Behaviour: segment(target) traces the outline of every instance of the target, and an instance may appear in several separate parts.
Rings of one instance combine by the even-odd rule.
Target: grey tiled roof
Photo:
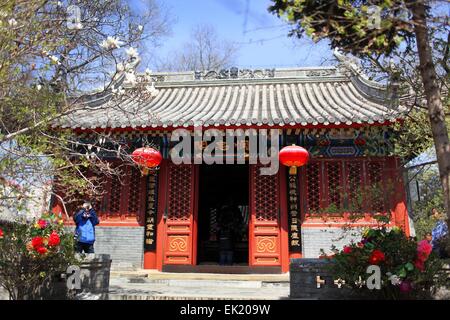
[[[281,126],[286,125],[297,126],[369,124],[391,121],[401,118],[404,111],[401,107],[396,106],[393,97],[384,87],[342,67],[282,69],[252,72],[247,70],[231,72],[213,73],[184,72],[180,73],[160,73],[151,75],[159,92],[155,97],[118,99],[115,95],[109,93],[88,102],[89,108],[64,118],[58,125],[62,127],[79,128],[153,128],[187,127],[200,125],[207,126],[224,126],[255,125]],[[132,91],[132,87],[125,90]]]

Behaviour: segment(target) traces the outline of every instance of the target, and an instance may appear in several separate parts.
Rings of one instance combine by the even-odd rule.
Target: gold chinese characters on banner
[[[144,247],[145,251],[152,251],[156,249],[156,228],[157,206],[157,201],[158,177],[157,173],[147,176],[147,198],[145,218],[145,226],[144,243]]]
[[[301,229],[299,209],[299,198],[298,179],[298,175],[288,175],[288,211],[289,233],[289,248],[290,252],[294,252],[299,253],[302,251],[301,242]]]

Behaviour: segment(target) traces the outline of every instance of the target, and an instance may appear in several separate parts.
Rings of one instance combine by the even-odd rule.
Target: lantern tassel
[[[297,167],[295,166],[291,166],[289,170],[289,175],[296,175],[297,173]]]
[[[141,169],[141,173],[143,176],[147,176],[149,171],[147,167],[142,167]]]

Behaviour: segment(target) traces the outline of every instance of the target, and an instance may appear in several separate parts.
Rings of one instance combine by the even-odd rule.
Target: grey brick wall
[[[331,246],[334,245],[340,249],[352,240],[359,241],[361,236],[361,228],[355,228],[348,230],[343,230],[342,228],[334,227],[318,227],[308,228],[304,227],[302,230],[302,238],[303,258],[317,258],[320,254],[320,249],[324,249],[329,254]]]
[[[94,247],[97,254],[110,254],[112,259],[112,265],[116,268],[127,268],[131,267],[136,268],[142,268],[143,264],[143,251],[144,227],[106,227],[96,226],[96,241]]]

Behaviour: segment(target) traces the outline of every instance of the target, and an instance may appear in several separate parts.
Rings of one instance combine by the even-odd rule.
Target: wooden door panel
[[[194,264],[193,250],[194,226],[194,167],[191,165],[175,165],[170,163],[168,167],[168,198],[165,227],[166,227],[164,246],[164,264]]]
[[[280,217],[279,186],[278,175],[266,176],[260,175],[260,165],[251,165],[250,170],[251,209],[250,232],[250,265],[255,266],[281,266]]]

